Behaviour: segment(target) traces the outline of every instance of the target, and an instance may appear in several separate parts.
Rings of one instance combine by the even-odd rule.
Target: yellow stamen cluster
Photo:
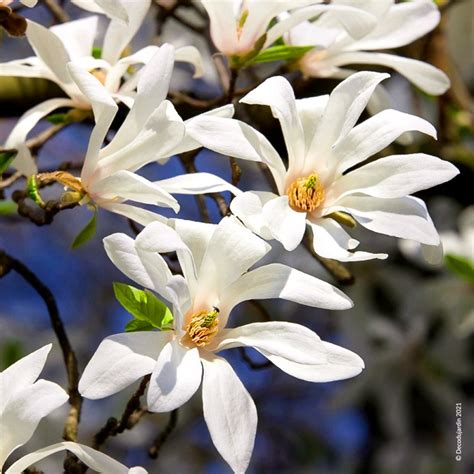
[[[197,346],[201,347],[206,346],[215,335],[217,333],[219,320],[218,321],[219,311],[216,307],[213,311],[202,311],[194,314],[185,329],[189,337]]]
[[[296,211],[301,212],[311,212],[318,208],[324,199],[324,190],[317,175],[314,173],[306,177],[300,178],[291,183],[287,190],[287,193],[290,206]]]
[[[95,69],[91,71],[91,74],[98,79],[101,83],[101,84],[105,85],[106,80],[107,76],[107,72],[103,69]]]

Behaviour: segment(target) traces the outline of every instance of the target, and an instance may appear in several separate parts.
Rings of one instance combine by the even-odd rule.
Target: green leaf
[[[298,46],[282,45],[278,45],[269,48],[260,53],[254,58],[252,59],[251,63],[258,63],[278,61],[292,61],[296,60],[300,58],[310,50],[314,49],[314,46]]]
[[[113,286],[116,299],[118,300],[123,307],[139,321],[146,322],[156,328],[163,329],[168,329],[172,326],[173,320],[173,315],[167,306],[148,290],[140,290],[132,286],[120,283],[114,282]]]
[[[125,332],[151,331],[156,328],[154,326],[149,323],[149,322],[136,319],[131,319],[125,326]]]
[[[11,215],[17,212],[17,204],[12,200],[0,200],[0,215]]]
[[[98,47],[93,47],[92,50],[92,56],[96,59],[101,59],[102,57],[102,48]]]
[[[4,152],[0,152],[0,174],[1,174],[7,170],[13,160],[16,156],[17,152],[15,151],[6,151]]]
[[[94,215],[88,223],[80,232],[76,237],[72,244],[71,249],[76,249],[86,243],[93,238],[96,232],[97,226],[97,212],[94,212]]]
[[[56,125],[59,124],[64,124],[68,123],[68,114],[66,113],[55,113],[57,114],[52,114],[46,117],[46,120],[52,124]]]
[[[38,206],[43,207],[45,204],[39,192],[39,190],[35,175],[32,175],[28,177],[27,182],[27,191],[28,195]]]
[[[451,254],[446,254],[445,257],[445,263],[448,269],[457,275],[461,278],[469,282],[474,284],[474,262],[465,257],[457,255]]]

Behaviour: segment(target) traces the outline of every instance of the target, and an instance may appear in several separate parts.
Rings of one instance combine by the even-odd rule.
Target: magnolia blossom
[[[15,450],[29,441],[42,418],[64,404],[68,398],[67,393],[57,384],[43,379],[37,380],[44,366],[52,345],[48,344],[18,361],[0,373],[0,432],[1,436],[0,451],[0,472],[8,456]],[[116,473],[121,474],[147,474],[143,468],[134,468],[130,469],[107,456],[86,446],[70,442],[61,442],[36,451],[23,457],[6,470],[5,474],[20,474],[28,467],[55,452],[66,450],[70,451],[90,467],[98,472],[106,474]]]
[[[423,201],[408,195],[452,179],[459,172],[452,164],[423,153],[390,156],[359,166],[406,131],[417,131],[436,137],[436,132],[432,125],[420,118],[394,110],[386,110],[355,126],[375,88],[388,75],[370,72],[361,72],[353,75],[336,87],[330,96],[325,96],[296,100],[290,84],[282,77],[272,77],[244,97],[240,102],[270,106],[274,115],[280,122],[288,153],[288,169],[277,152],[264,136],[244,123],[235,120],[209,117],[200,121],[194,132],[207,147],[232,156],[266,163],[272,173],[278,193],[264,192],[247,192],[239,195],[231,202],[231,210],[252,230],[266,239],[278,239],[287,250],[293,250],[301,242],[307,224],[312,228],[314,249],[321,256],[345,261],[387,258],[385,254],[353,252],[359,242],[349,236],[340,224],[354,226],[356,221],[372,231],[398,237],[412,239],[431,246],[439,245],[439,238]]]
[[[158,46],[148,46],[131,55],[122,57],[127,46],[140,27],[150,6],[150,0],[145,0],[138,2],[126,0],[120,2],[79,0],[74,3],[100,13],[105,13],[112,18],[105,34],[99,58],[93,57],[93,47],[98,28],[98,16],[92,16],[47,28],[29,19],[26,36],[37,56],[0,64],[0,75],[7,76],[44,78],[56,83],[68,97],[47,100],[28,111],[21,117],[5,142],[4,148],[19,150],[12,166],[27,175],[35,174],[37,168],[25,143],[28,134],[40,120],[58,108],[68,107],[88,111],[92,106],[89,97],[78,88],[67,66],[70,61],[87,71],[91,71],[103,84],[114,100],[123,102],[129,107],[133,106],[134,93],[141,71],[131,75],[126,74],[130,67],[147,63],[158,50]],[[176,60],[189,62],[194,65],[198,76],[202,74],[202,64],[200,54],[196,48],[188,46],[175,51]],[[98,4],[104,4],[105,10],[99,8]]]
[[[417,60],[377,51],[398,48],[411,43],[434,29],[440,20],[440,14],[433,0],[421,0],[404,2],[395,4],[394,0],[357,0],[337,0],[337,4],[353,5],[373,15],[377,20],[373,28],[360,38],[352,37],[332,18],[327,14],[311,22],[307,21],[296,26],[284,36],[288,45],[303,46],[315,45],[314,49],[304,55],[298,62],[298,66],[305,75],[311,77],[328,77],[345,78],[355,72],[343,66],[359,64],[383,66],[395,70],[428,94],[437,95],[443,94],[449,87],[450,82],[445,73],[429,64]],[[390,106],[390,100],[380,85],[369,104],[374,113]]]
[[[342,25],[352,36],[357,37],[370,31],[376,24],[376,19],[372,14],[360,9],[345,5],[319,5],[323,0],[271,0],[267,1],[257,0],[200,0],[209,15],[211,26],[211,34],[214,44],[223,53],[231,57],[242,57],[252,53],[256,53],[270,46],[286,32],[299,23],[326,12],[330,11],[337,23]],[[269,27],[272,20],[286,10],[291,10],[286,19]]]
[[[238,194],[239,190],[217,176],[207,173],[178,176],[152,183],[134,172],[153,161],[165,161],[172,155],[201,146],[186,135],[186,127],[196,121],[201,121],[201,116],[183,122],[171,102],[166,99],[174,63],[174,48],[169,44],[161,46],[143,70],[138,81],[136,97],[133,105],[120,128],[107,146],[101,146],[118,109],[117,105],[102,83],[93,75],[74,63],[68,64],[68,69],[79,89],[88,99],[92,105],[96,123],[91,135],[80,179],[63,172],[49,173],[47,178],[54,179],[73,191],[74,199],[82,204],[91,204],[125,216],[143,225],[156,220],[166,221],[165,218],[145,209],[133,206],[123,201],[131,201],[168,207],[178,212],[179,204],[170,193],[192,194],[196,193],[228,191]],[[209,115],[233,116],[233,106],[227,106],[211,111]]]
[[[20,0],[21,3],[26,6],[31,8],[35,6],[37,4],[38,0]],[[6,6],[5,7],[11,4],[14,0],[0,0],[0,7],[2,6]]]
[[[202,383],[204,417],[216,448],[235,472],[241,473],[246,470],[252,453],[257,423],[257,413],[252,399],[227,361],[216,354],[223,350],[238,347],[253,347],[281,369],[294,377],[313,382],[321,382],[343,379],[357,375],[363,368],[363,362],[356,354],[320,339],[314,332],[300,325],[287,322],[254,323],[235,328],[226,328],[231,310],[241,302],[256,299],[281,298],[307,305],[335,309],[345,309],[351,306],[350,300],[336,288],[316,278],[280,264],[272,264],[248,270],[269,251],[270,247],[231,216],[216,225],[177,220],[173,222],[175,229],[160,223],[152,223],[134,240],[123,234],[114,234],[104,239],[107,255],[120,270],[140,285],[156,292],[173,304],[174,327],[171,331],[126,333],[113,335],[102,342],[86,368],[79,384],[79,390],[85,398],[97,399],[109,396],[123,389],[144,375],[151,374],[147,395],[148,409],[155,412],[167,412],[178,408],[190,399]],[[160,253],[176,251],[184,276],[172,274]]]

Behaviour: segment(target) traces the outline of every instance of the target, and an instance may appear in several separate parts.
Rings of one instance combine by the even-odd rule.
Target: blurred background
[[[438,266],[427,265],[412,242],[402,242],[357,228],[354,234],[365,250],[390,253],[389,260],[356,263],[346,266],[355,279],[353,285],[340,286],[303,247],[289,254],[275,241],[270,259],[285,263],[339,285],[355,302],[355,309],[338,313],[306,308],[289,302],[263,301],[263,306],[273,319],[294,321],[307,325],[322,337],[361,354],[367,369],[354,380],[314,385],[293,378],[274,367],[251,368],[236,349],[224,352],[256,402],[259,418],[257,441],[249,470],[250,474],[401,474],[474,473],[474,281],[453,259]],[[406,146],[395,144],[384,154],[426,152],[454,162],[462,172],[452,181],[421,194],[450,254],[474,262],[474,174],[473,106],[470,94],[474,91],[473,34],[474,1],[439,1],[443,14],[440,28],[398,53],[435,63],[450,75],[454,87],[442,98],[427,97],[394,73],[387,83],[399,109],[424,116],[438,127],[439,141],[420,138]],[[52,224],[39,227],[17,214],[10,200],[14,189],[24,189],[24,181],[0,192],[0,248],[22,261],[51,289],[82,369],[105,336],[122,331],[129,317],[113,297],[112,281],[127,282],[105,255],[101,238],[117,231],[135,235],[126,219],[103,211],[99,213],[97,236],[84,246],[71,252],[70,245],[91,216],[83,207],[59,212]],[[102,450],[128,465],[143,465],[150,473],[215,474],[231,472],[213,446],[203,419],[199,393],[179,411],[177,425],[161,448],[157,459],[151,459],[147,452],[169,421],[168,414],[146,414],[132,430],[110,439]],[[55,342],[43,376],[67,386],[62,357],[41,298],[13,271],[0,280],[0,370],[44,344]],[[206,76],[192,81],[190,69],[177,67],[172,88],[202,98],[218,97],[221,93],[207,42],[171,15],[163,20],[156,5],[132,44],[134,50],[153,42],[170,42],[177,46],[194,43],[206,56]],[[0,143],[4,142],[20,114],[52,93],[51,86],[40,81],[0,80]],[[92,124],[73,124],[50,140],[39,152],[40,170],[54,170],[63,162],[82,162]],[[120,416],[135,387],[102,401],[85,401],[78,439],[87,445],[110,416]],[[66,406],[42,421],[33,439],[10,457],[11,462],[26,453],[60,440]],[[263,111],[237,107],[238,115],[258,127],[285,156],[279,124]],[[196,158],[196,168],[230,179],[229,159],[203,150]],[[26,39],[13,39],[2,33],[0,40],[0,63],[32,54]],[[321,79],[306,80],[293,76],[298,98],[328,93],[338,82]],[[258,166],[242,162],[241,189],[261,189],[269,187]],[[179,159],[171,159],[165,166],[150,165],[143,171],[148,177],[165,178],[184,171]],[[234,325],[261,319],[252,305],[241,304],[232,315]],[[195,198],[180,196],[181,218],[202,220]],[[462,403],[463,460],[456,461],[456,403]],[[43,5],[31,11],[21,8],[21,13],[47,26],[55,21]],[[56,455],[36,465],[45,473],[62,472],[62,455]],[[66,1],[63,5],[72,19],[87,15]],[[220,217],[215,202],[206,197],[211,219],[216,223]],[[177,100],[177,108],[185,119],[197,112]],[[275,64],[255,69],[262,78],[281,66]],[[180,15],[194,22],[192,11],[184,7]],[[262,362],[257,353],[247,353],[257,365]],[[39,125],[32,135],[50,126],[47,122]],[[44,194],[59,195],[54,186]]]

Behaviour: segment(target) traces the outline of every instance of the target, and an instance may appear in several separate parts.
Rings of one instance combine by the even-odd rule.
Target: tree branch
[[[178,418],[178,409],[174,409],[170,414],[168,423],[162,432],[158,435],[153,444],[148,451],[149,456],[153,459],[155,459],[158,457],[160,449],[167,440],[173,431],[177,424]]]

